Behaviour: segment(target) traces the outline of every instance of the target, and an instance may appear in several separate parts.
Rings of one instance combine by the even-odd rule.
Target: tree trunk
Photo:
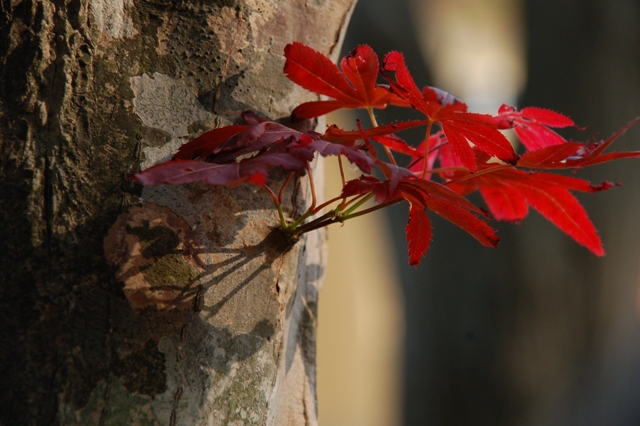
[[[18,0],[1,4],[0,139],[2,190],[0,194],[1,230],[0,363],[3,393],[0,397],[1,425],[101,424],[198,425],[297,425],[318,423],[315,390],[315,335],[317,292],[325,258],[323,234],[313,232],[293,245],[276,230],[277,217],[269,197],[254,187],[214,188],[205,185],[140,187],[126,180],[127,174],[169,157],[179,146],[202,131],[230,123],[248,108],[270,118],[285,117],[296,104],[314,98],[283,77],[283,46],[297,39],[327,54],[337,55],[355,0],[270,0],[180,1],[84,0],[56,1]],[[289,188],[287,213],[294,216],[307,204],[305,179]]]

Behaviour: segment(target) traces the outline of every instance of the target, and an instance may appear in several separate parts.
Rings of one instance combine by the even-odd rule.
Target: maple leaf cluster
[[[394,51],[387,54],[380,65],[378,57],[369,46],[359,46],[341,60],[340,68],[322,54],[298,42],[286,45],[284,73],[294,82],[306,89],[329,99],[303,103],[294,109],[290,118],[294,121],[312,119],[341,108],[361,108],[369,111],[372,127],[365,129],[358,120],[357,130],[345,131],[332,124],[322,134],[312,131],[301,132],[278,122],[262,119],[251,113],[243,115],[243,123],[211,130],[182,146],[171,160],[135,174],[132,178],[143,184],[183,184],[198,181],[227,186],[248,182],[261,186],[269,193],[279,213],[281,228],[295,237],[317,228],[356,217],[402,201],[409,205],[409,218],[406,231],[410,264],[416,266],[427,251],[433,235],[428,211],[439,215],[463,229],[485,246],[495,247],[500,239],[488,222],[490,215],[495,219],[516,222],[524,220],[531,206],[577,242],[599,256],[604,254],[602,243],[593,224],[572,191],[596,192],[608,189],[616,184],[605,182],[595,185],[585,180],[552,172],[559,169],[575,169],[619,159],[640,157],[640,152],[603,153],[610,144],[638,120],[630,123],[607,140],[589,143],[567,141],[552,129],[575,126],[570,117],[542,108],[530,107],[519,109],[504,105],[493,115],[469,112],[466,104],[455,96],[434,87],[419,88],[414,81],[401,54]],[[342,171],[342,156],[363,172],[359,178],[345,182],[339,195],[317,206],[314,193],[311,207],[298,218],[286,218],[281,208],[283,191],[292,177],[308,175],[313,189],[310,163],[316,155],[337,156]],[[389,106],[416,109],[425,119],[378,125],[372,110]],[[266,184],[270,166],[291,171],[278,194]],[[425,128],[425,139],[415,148],[395,134],[418,125]],[[502,131],[512,128],[526,152],[519,156]],[[478,190],[487,206],[489,213],[470,202],[465,196]],[[410,157],[405,167],[399,166],[394,153]],[[387,161],[378,158],[374,144],[379,144],[386,154]],[[362,207],[368,199],[376,199],[374,207]],[[324,209],[329,210],[315,219],[309,219]],[[380,172],[380,178],[371,174],[376,167]],[[378,84],[380,77],[387,84]]]

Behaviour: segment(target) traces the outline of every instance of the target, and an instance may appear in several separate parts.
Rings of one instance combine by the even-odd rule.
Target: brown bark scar
[[[116,275],[117,280],[124,283],[123,291],[134,309],[138,310],[148,306],[154,306],[160,309],[169,309],[180,306],[186,308],[197,294],[199,274],[203,271],[197,258],[196,249],[198,245],[188,224],[166,208],[150,203],[140,207],[136,207],[126,213],[121,214],[110,230],[104,242],[104,250],[107,261],[118,268]]]

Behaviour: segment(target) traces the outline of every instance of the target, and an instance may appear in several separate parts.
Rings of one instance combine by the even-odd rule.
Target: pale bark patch
[[[170,159],[175,153],[188,139],[184,137],[189,134],[189,126],[199,121],[205,121],[212,118],[213,114],[207,112],[197,98],[193,90],[181,82],[156,72],[152,78],[145,74],[131,78],[130,83],[134,96],[133,102],[134,110],[145,126],[163,131],[170,134],[172,138],[169,142],[159,147],[144,147],[145,160],[141,164],[141,168],[145,169],[153,165]]]
[[[155,72],[152,78],[145,74],[130,79],[131,88],[134,93],[133,102],[136,114],[140,117],[144,125],[165,131],[173,137],[186,136],[188,132],[188,126],[195,122],[207,119],[210,115],[199,102],[194,91],[182,83],[162,74]]]
[[[113,38],[122,38],[135,36],[138,32],[134,26],[130,15],[130,10],[133,6],[133,0],[93,0],[89,3],[90,12],[99,29],[106,35]]]

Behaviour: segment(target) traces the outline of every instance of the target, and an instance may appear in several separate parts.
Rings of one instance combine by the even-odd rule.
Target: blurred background
[[[408,211],[404,205],[329,228],[330,254],[327,279],[320,295],[318,362],[319,415],[322,426],[467,425],[640,425],[640,162],[625,160],[580,171],[578,175],[597,183],[606,180],[623,182],[623,187],[579,197],[599,231],[608,255],[598,259],[532,211],[522,225],[494,223],[502,239],[498,249],[487,249],[454,226],[432,215],[435,237],[419,268],[408,267],[404,234]],[[381,58],[389,50],[401,50],[418,85],[435,85],[463,99],[475,111],[494,113],[501,103],[546,107],[568,115],[587,130],[561,132],[565,137],[582,141],[606,138],[640,114],[640,1],[633,0],[359,0],[344,45],[345,53],[360,44],[370,44]],[[634,127],[613,145],[613,150],[640,150],[640,126]],[[407,118],[406,112],[390,108],[376,113],[379,123]],[[328,118],[349,129],[355,128],[354,115]],[[403,131],[401,136],[417,145],[421,135]],[[328,194],[339,191],[339,182],[327,182]],[[335,176],[332,162],[327,160],[327,176]]]

